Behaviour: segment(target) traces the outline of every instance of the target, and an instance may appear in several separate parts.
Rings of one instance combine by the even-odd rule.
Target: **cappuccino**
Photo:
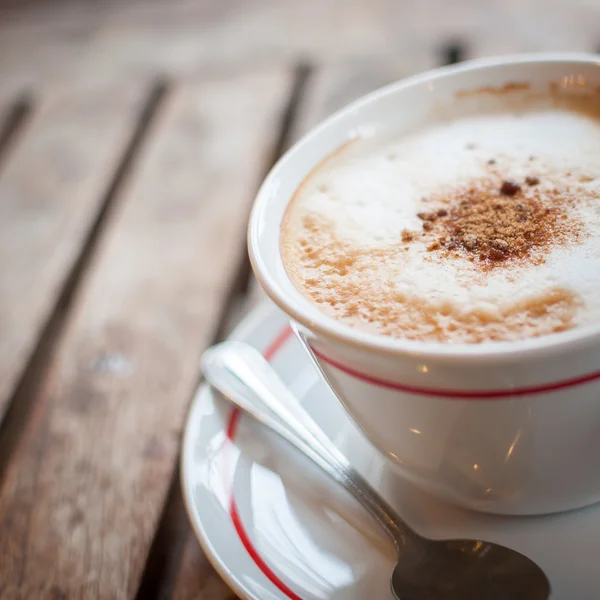
[[[286,271],[297,288],[327,314],[347,324],[379,334],[413,340],[464,343],[516,340],[544,335],[600,321],[600,118],[599,99],[556,99],[551,94],[503,109],[454,112],[409,133],[357,137],[318,165],[303,182],[287,208],[281,231],[281,251]]]

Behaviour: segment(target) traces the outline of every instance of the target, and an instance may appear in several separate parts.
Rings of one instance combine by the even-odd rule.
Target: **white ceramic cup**
[[[451,502],[476,510],[508,514],[541,514],[580,507],[600,500],[600,325],[522,341],[459,345],[399,340],[359,331],[324,314],[295,288],[286,274],[280,255],[279,243],[281,218],[293,193],[315,164],[353,137],[392,130],[399,133],[452,102],[458,92],[525,82],[533,89],[545,89],[552,81],[573,92],[587,86],[600,87],[600,56],[569,54],[517,56],[470,62],[407,79],[370,94],[332,116],[293,147],[271,171],[260,190],[254,206],[249,229],[249,251],[256,276],[272,300],[300,326],[327,381],[368,439],[395,464],[403,476],[417,485]]]

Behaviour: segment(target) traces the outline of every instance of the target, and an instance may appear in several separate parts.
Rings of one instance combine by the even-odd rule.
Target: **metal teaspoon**
[[[480,540],[459,539],[447,540],[432,540],[417,534],[349,463],[300,404],[273,369],[257,350],[242,342],[225,342],[206,351],[201,359],[205,378],[230,401],[256,420],[274,431],[320,466],[328,475],[352,494],[387,532],[396,547],[398,561],[391,576],[391,589],[397,600],[546,600],[550,594],[549,581],[540,567],[521,553],[497,544]]]

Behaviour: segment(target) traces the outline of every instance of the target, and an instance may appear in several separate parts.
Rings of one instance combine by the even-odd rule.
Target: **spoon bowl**
[[[479,540],[455,539],[456,540],[433,541],[423,540],[423,546],[412,547],[405,553],[401,551],[392,575],[391,584],[392,591],[397,599],[402,600],[546,600],[550,594],[549,582],[537,564],[523,554],[504,546]]]

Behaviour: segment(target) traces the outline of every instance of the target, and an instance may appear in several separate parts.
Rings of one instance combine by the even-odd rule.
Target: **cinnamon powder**
[[[450,254],[462,251],[468,253],[470,260],[479,260],[484,268],[490,268],[514,259],[529,258],[536,261],[543,260],[543,249],[553,245],[576,239],[582,228],[579,222],[566,212],[571,200],[566,190],[545,189],[529,186],[525,187],[511,180],[490,179],[476,182],[462,189],[454,190],[451,195],[431,198],[431,202],[442,207],[427,213],[419,213],[425,232],[421,235],[429,250]]]

